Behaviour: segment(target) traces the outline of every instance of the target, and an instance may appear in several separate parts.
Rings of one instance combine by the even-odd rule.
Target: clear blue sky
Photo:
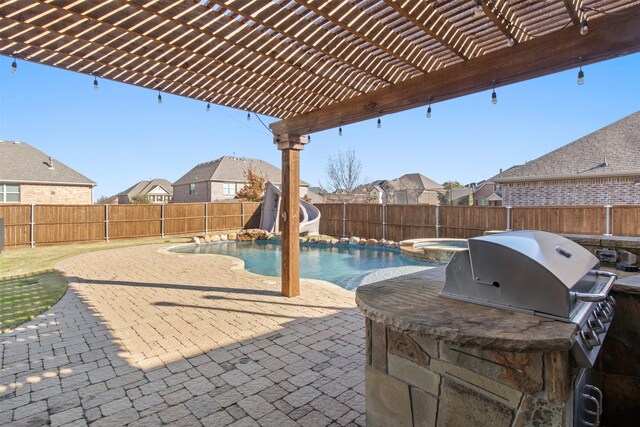
[[[433,105],[433,117],[427,120],[424,107],[383,117],[383,127],[377,130],[375,120],[345,126],[342,138],[335,129],[311,135],[313,140],[301,153],[301,177],[312,185],[324,182],[327,157],[341,149],[353,148],[362,162],[364,179],[392,179],[406,173],[420,172],[437,182],[456,180],[464,184],[489,178],[501,170],[538,157],[640,109],[640,53],[584,67],[586,84],[576,85],[577,69],[497,89],[499,104],[491,105],[489,91]],[[25,141],[82,173],[97,183],[95,198],[116,194],[142,179],[165,178],[173,182],[197,164],[226,155],[260,158],[280,167],[280,153],[272,143],[272,137],[255,118],[247,122],[245,112],[217,106],[206,112],[204,103],[163,93],[163,104],[157,105],[155,91],[100,79],[98,92],[92,89],[93,77],[18,60],[18,73],[10,74],[10,58],[0,56],[0,139]],[[264,116],[266,124],[274,120]]]

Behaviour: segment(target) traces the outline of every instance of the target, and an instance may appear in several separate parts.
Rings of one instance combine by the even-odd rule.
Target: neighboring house
[[[501,185],[503,205],[510,206],[582,205],[633,204],[640,204],[640,112],[637,112],[534,160],[519,166],[510,168],[491,180]]]
[[[314,204],[319,203],[324,203],[325,201],[324,194],[325,192],[319,187],[309,187],[307,191],[307,197],[310,202],[310,203]]]
[[[173,184],[173,199],[176,203],[215,201],[234,199],[238,191],[242,189],[246,183],[246,172],[251,169],[260,176],[280,187],[282,174],[280,169],[262,160],[229,156],[225,156],[218,159],[197,165]],[[309,185],[301,179],[299,193],[301,198],[307,194]]]
[[[7,203],[32,204],[93,204],[93,188],[96,184],[88,178],[26,143],[15,141],[6,141],[0,140],[0,204]]]
[[[502,206],[502,201],[501,186],[493,181],[491,180],[486,180],[473,185],[472,187],[473,195],[473,203],[477,206]]]
[[[387,181],[383,188],[386,190],[386,203],[393,204],[424,204],[439,205],[438,194],[446,190],[439,184],[430,179],[425,176],[418,173],[406,174],[398,178],[391,181]]]
[[[133,186],[125,190],[117,195],[117,204],[131,204],[135,196],[147,196],[151,203],[168,203],[172,201],[173,195],[173,187],[171,183],[164,179],[154,179],[150,181],[143,180],[137,183]]]

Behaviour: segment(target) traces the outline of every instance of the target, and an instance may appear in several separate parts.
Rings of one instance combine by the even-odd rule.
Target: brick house
[[[229,200],[234,199],[238,191],[242,189],[246,183],[246,173],[250,169],[268,181],[279,187],[281,183],[282,173],[280,169],[262,160],[230,156],[224,156],[218,159],[197,165],[183,176],[173,183],[173,201],[177,203],[214,201]],[[309,185],[301,179],[299,193],[301,198],[307,194]]]
[[[491,180],[486,180],[473,185],[472,187],[473,195],[473,204],[476,206],[502,206],[502,194],[501,185]]]
[[[173,197],[173,187],[171,183],[164,179],[153,179],[149,181],[145,180],[140,181],[131,187],[116,195],[117,204],[130,204],[135,197],[142,196],[146,196],[151,203],[168,203],[172,201]]]
[[[387,182],[384,188],[386,192],[386,202],[389,204],[422,204],[439,205],[439,200],[438,195],[446,191],[443,186],[419,173],[411,173]]]
[[[501,185],[504,206],[599,205],[615,204],[622,205],[640,204],[640,111],[635,113],[534,160],[507,170],[491,179]]]
[[[0,204],[12,203],[21,204],[93,204],[93,187],[97,184],[86,177],[30,145],[24,142],[0,140]]]

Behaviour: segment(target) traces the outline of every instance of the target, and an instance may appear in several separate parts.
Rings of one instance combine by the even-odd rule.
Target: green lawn
[[[0,280],[0,332],[17,326],[31,319],[45,311],[58,301],[65,293],[67,286],[67,281],[60,273],[52,271],[26,277]]]
[[[128,246],[162,243],[187,243],[190,238],[181,238],[163,239],[155,238],[153,239],[142,239],[113,241],[107,244],[102,242],[6,250],[0,253],[0,332],[17,326],[35,317],[48,309],[63,296],[67,288],[67,281],[60,273],[53,271],[54,264],[65,258],[82,253]]]

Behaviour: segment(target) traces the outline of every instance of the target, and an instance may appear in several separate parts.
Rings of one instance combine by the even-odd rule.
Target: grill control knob
[[[594,311],[594,314],[596,318],[597,319],[603,323],[609,323],[611,320],[610,316],[607,311],[599,307]]]
[[[591,349],[596,346],[598,346],[601,344],[597,334],[590,330],[586,330],[588,331],[581,331],[581,336],[588,348]]]
[[[590,329],[597,334],[604,333],[606,330],[604,326],[601,321],[596,318],[592,319],[589,319],[588,324]]]

